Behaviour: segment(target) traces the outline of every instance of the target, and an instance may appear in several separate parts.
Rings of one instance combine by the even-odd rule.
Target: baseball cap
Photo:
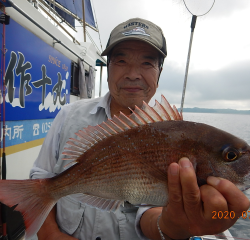
[[[161,53],[164,58],[167,56],[166,40],[160,27],[153,23],[147,20],[139,18],[132,18],[120,24],[113,29],[110,35],[106,48],[102,53],[101,55],[103,56],[107,56],[110,51],[114,46],[123,41],[130,40],[138,40],[143,41],[151,45],[152,46]]]

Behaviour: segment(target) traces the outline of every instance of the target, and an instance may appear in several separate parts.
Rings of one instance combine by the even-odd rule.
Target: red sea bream
[[[17,205],[15,209],[23,214],[26,228],[26,238],[30,237],[37,232],[52,208],[61,197],[75,193],[83,193],[81,201],[94,207],[108,211],[115,211],[125,200],[135,205],[145,204],[155,206],[166,206],[168,197],[167,188],[167,169],[170,163],[177,162],[182,157],[188,157],[194,166],[199,186],[206,184],[207,177],[212,175],[228,179],[238,186],[242,191],[250,187],[250,147],[246,142],[228,133],[208,125],[193,122],[183,121],[176,108],[172,109],[163,96],[161,104],[157,102],[152,109],[145,102],[140,110],[137,106],[130,116],[121,115],[96,126],[90,126],[77,132],[77,137],[68,141],[64,152],[65,160],[70,160],[74,165],[55,177],[47,179],[29,180],[0,180],[0,201],[9,206]]]

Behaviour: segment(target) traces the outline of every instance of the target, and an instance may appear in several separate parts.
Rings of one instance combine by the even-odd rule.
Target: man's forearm
[[[146,211],[142,216],[140,222],[140,226],[143,233],[147,238],[154,240],[161,240],[161,237],[159,231],[157,227],[157,219],[161,213],[162,212],[162,208],[160,207],[158,208],[152,208]]]
[[[39,240],[44,240],[49,238],[47,237],[53,235],[56,231],[60,231],[57,224],[56,219],[56,206],[54,206],[44,222],[37,234]]]

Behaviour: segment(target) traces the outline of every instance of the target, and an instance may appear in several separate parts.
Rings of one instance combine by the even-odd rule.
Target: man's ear
[[[163,68],[162,66],[159,71],[159,74],[157,84],[157,86],[158,88],[160,76]]]
[[[109,63],[107,63],[107,83],[109,79]]]
[[[163,67],[160,68],[159,77],[163,69]]]

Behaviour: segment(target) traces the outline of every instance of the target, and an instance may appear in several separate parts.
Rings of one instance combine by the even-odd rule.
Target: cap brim
[[[153,47],[159,52],[160,52],[165,59],[166,56],[168,56],[164,53],[157,47],[149,41],[146,41],[148,40],[141,38],[139,40],[137,36],[129,36],[129,37],[124,38],[117,41],[113,43],[109,46],[102,52],[101,56],[107,56],[108,54],[111,50],[112,49],[118,44],[121,42],[125,41],[132,40],[142,41],[147,43]]]

